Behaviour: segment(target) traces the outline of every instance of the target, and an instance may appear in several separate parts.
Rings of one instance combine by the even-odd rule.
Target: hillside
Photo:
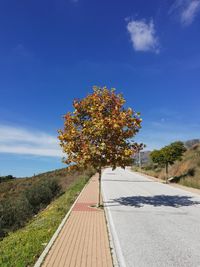
[[[170,166],[169,171],[169,175],[172,177],[176,177],[174,181],[183,185],[184,185],[196,188],[200,188],[200,144],[196,144],[192,146],[190,146],[190,147],[184,154],[181,161],[177,161],[174,165]],[[149,165],[144,166],[141,171],[150,175],[163,179],[165,178],[165,169],[160,168],[156,168],[151,164],[147,164]]]
[[[89,175],[90,171],[86,171],[82,176],[80,172],[75,178],[75,181],[71,183],[63,194],[55,197],[48,206],[43,209],[33,216],[26,224],[15,231],[11,232],[5,237],[0,241],[0,266],[4,267],[29,266],[33,266],[35,262],[44,249],[44,248],[58,227],[64,217],[69,210],[72,204],[75,200],[82,189],[90,177]]]
[[[28,178],[23,178],[13,179],[1,182],[0,187],[0,238],[5,236],[11,231],[13,231],[22,227],[35,215],[41,210],[45,208],[51,201],[59,196],[65,192],[69,187],[73,183],[77,181],[82,177],[84,179],[91,176],[93,172],[92,168],[84,171],[68,171],[66,168],[44,173]]]
[[[170,175],[174,177],[176,177],[176,181],[184,185],[196,188],[200,188],[200,144],[196,145],[186,151],[181,161],[180,162],[176,162],[170,169]]]
[[[77,175],[81,174],[80,173],[75,171],[68,172],[66,167],[61,169],[59,169],[43,173],[31,177],[12,179],[8,180],[4,182],[1,182],[0,191],[0,201],[5,198],[8,198],[9,196],[16,197],[18,196],[27,189],[33,186],[33,185],[37,185],[38,183],[46,181],[55,180],[61,188],[64,191],[70,183],[76,179]]]

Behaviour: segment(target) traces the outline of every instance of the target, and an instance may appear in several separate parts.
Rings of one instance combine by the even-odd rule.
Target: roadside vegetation
[[[64,173],[68,178],[68,183],[63,178],[57,181],[59,186],[63,189],[62,194],[50,204],[31,219],[25,226],[18,230],[9,233],[0,243],[0,266],[5,267],[19,267],[32,266],[40,255],[46,245],[52,236],[69,209],[70,207],[85,184],[89,179],[94,172],[91,168],[81,173],[75,172],[71,172],[70,174],[66,174],[66,170],[62,169],[54,172],[50,172],[45,174],[49,179],[51,175],[55,177],[55,173],[59,174],[58,176]],[[30,193],[35,192],[36,187],[35,183],[32,189],[34,191],[26,191]],[[35,178],[40,180],[40,179],[44,174]],[[50,190],[48,185],[46,191]],[[20,206],[18,202],[19,208],[24,206]],[[40,205],[44,208],[43,204]]]
[[[44,173],[30,178],[8,179],[1,183],[0,190],[0,239],[4,238],[10,231],[14,231],[22,227],[34,216],[41,210],[45,208],[50,202],[65,192],[66,190],[72,182],[78,180],[80,175],[82,175],[80,171],[72,171],[68,172],[66,168],[64,169],[57,170],[50,172]],[[92,172],[92,170],[88,170],[87,172]]]
[[[11,175],[6,175],[8,176],[0,176],[0,183],[10,180],[12,180],[16,178]]]
[[[182,158],[183,159],[175,161],[173,165],[169,166],[168,173],[169,171],[169,177],[172,177],[171,182],[173,182],[178,183],[182,185],[200,189],[200,143],[196,143],[191,146],[186,146],[187,150],[183,153]],[[149,156],[149,160],[140,168],[137,166],[133,166],[133,170],[138,171],[140,171],[144,173],[164,180],[166,176],[166,168],[154,163],[153,162]]]
[[[156,165],[153,166],[160,167],[165,167],[166,173],[165,178],[166,182],[168,182],[169,174],[169,167],[171,166],[177,161],[182,159],[183,154],[186,150],[186,149],[183,142],[177,141],[178,142],[174,142],[167,146],[166,146],[159,150],[155,150],[150,153],[150,157],[152,162]]]

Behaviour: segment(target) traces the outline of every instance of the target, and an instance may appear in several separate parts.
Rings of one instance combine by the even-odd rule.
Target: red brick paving
[[[92,206],[98,204],[98,178],[95,174],[83,191],[75,205],[69,217],[48,254],[42,266],[45,267],[106,267],[113,267],[109,244],[106,222],[103,210]]]

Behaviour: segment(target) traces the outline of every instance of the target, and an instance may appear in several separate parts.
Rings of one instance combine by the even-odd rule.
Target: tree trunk
[[[139,168],[141,172],[141,152],[139,150]]]
[[[168,183],[168,177],[169,179],[168,174],[168,161],[166,164],[166,183]]]
[[[99,194],[98,207],[100,207],[101,203],[101,179],[102,171],[100,167],[99,172]]]

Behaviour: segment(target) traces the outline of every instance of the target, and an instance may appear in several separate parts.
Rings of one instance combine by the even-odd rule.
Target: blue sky
[[[55,0],[15,1],[7,0],[0,3],[0,121],[0,175],[12,174],[18,176],[24,176],[61,167],[61,152],[56,138],[58,129],[62,127],[63,121],[61,116],[71,109],[72,99],[82,97],[91,91],[92,85],[115,87],[118,92],[122,92],[127,101],[127,105],[142,113],[143,127],[136,140],[147,144],[147,149],[158,148],[175,140],[184,140],[200,137],[200,37],[200,0],[164,0],[160,1],[130,0],[107,1],[81,0]]]

